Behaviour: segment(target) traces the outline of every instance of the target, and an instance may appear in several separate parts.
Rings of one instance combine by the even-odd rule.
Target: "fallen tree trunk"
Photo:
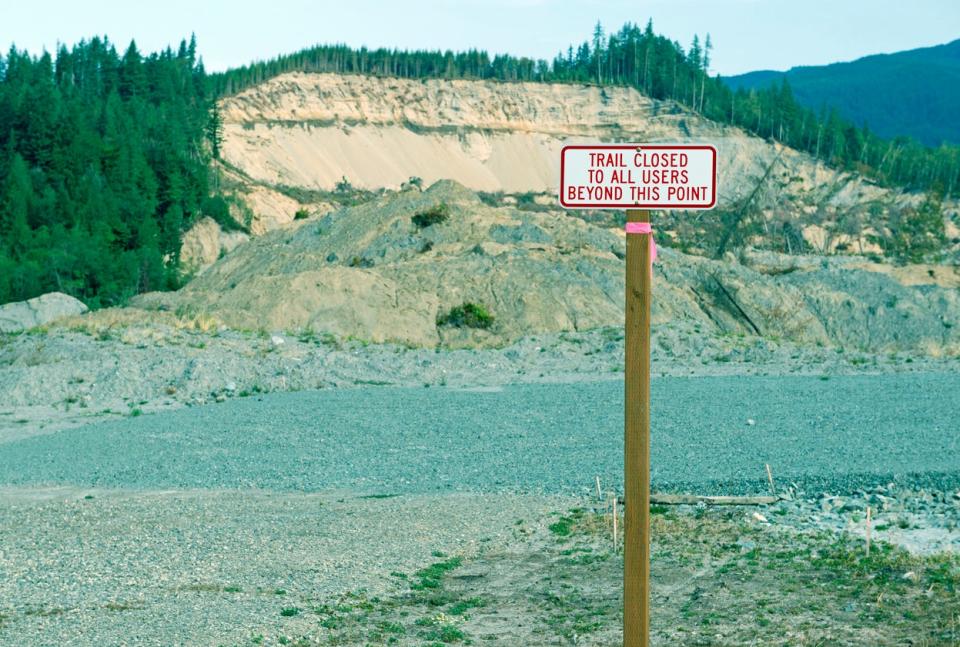
[[[741,505],[745,506],[760,505],[770,505],[782,500],[778,497],[770,496],[708,496],[681,494],[651,494],[650,500],[651,504],[662,505],[696,505],[702,503],[708,505]],[[624,499],[620,497],[618,501],[624,504]]]

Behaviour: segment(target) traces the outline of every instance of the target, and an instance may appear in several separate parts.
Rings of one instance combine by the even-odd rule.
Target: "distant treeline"
[[[674,100],[717,122],[736,125],[752,133],[807,152],[831,166],[857,171],[884,185],[955,195],[960,189],[960,147],[946,145],[932,150],[909,138],[883,139],[862,127],[841,118],[835,110],[813,111],[798,104],[786,82],[766,89],[734,92],[720,78],[709,75],[711,44],[709,34],[702,43],[697,36],[686,51],[679,43],[654,33],[651,21],[643,28],[630,23],[608,37],[598,23],[591,40],[557,55],[552,62],[502,55],[491,57],[484,51],[449,52],[352,49],[344,45],[318,46],[210,76],[212,92],[218,96],[232,94],[281,74],[296,71],[370,74],[417,79],[431,78],[580,83],[634,87],[652,98]]]
[[[0,56],[0,303],[32,297],[53,290],[67,292],[95,307],[116,304],[139,292],[176,287],[181,232],[203,211],[223,212],[223,200],[209,197],[208,174],[211,147],[205,139],[211,127],[211,106],[206,76],[197,56],[195,42],[181,42],[179,49],[142,56],[132,42],[121,57],[109,41],[95,38],[68,49],[62,46],[53,57],[47,53],[35,58],[12,47],[7,56]]]
[[[592,41],[569,49],[550,62],[470,51],[464,53],[352,49],[345,46],[320,46],[216,75],[206,75],[192,38],[178,47],[143,56],[132,42],[121,56],[108,40],[97,38],[35,57],[14,48],[0,58],[0,304],[58,290],[77,296],[93,307],[119,304],[139,292],[178,287],[180,235],[203,214],[230,225],[228,204],[218,192],[211,162],[218,157],[222,126],[213,100],[289,71],[374,74],[408,78],[452,78],[581,83],[635,87],[653,98],[672,99],[719,122],[733,124],[808,152],[834,166],[859,171],[884,184],[955,195],[960,164],[957,147],[929,149],[907,139],[883,140],[829,112],[816,113],[798,105],[786,84],[766,90],[734,92],[709,73],[711,42],[695,40],[687,52],[677,42],[655,35],[649,22],[644,30],[630,23],[608,37],[597,24]]]

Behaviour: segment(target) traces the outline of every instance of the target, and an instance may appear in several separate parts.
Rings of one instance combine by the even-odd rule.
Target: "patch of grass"
[[[460,629],[452,625],[444,625],[422,633],[422,637],[428,640],[438,640],[442,643],[447,644],[463,642],[466,638],[466,634]]]
[[[567,537],[571,535],[579,522],[583,520],[585,516],[585,511],[581,508],[572,508],[566,516],[561,516],[559,520],[549,525],[548,530],[553,534],[561,538]]]
[[[300,614],[300,609],[297,607],[286,607],[281,610],[280,615],[283,617],[292,617],[296,616]]]
[[[393,493],[386,494],[386,493],[382,494],[378,493],[378,494],[363,495],[358,498],[365,499],[387,499],[397,497],[401,495]]]
[[[348,267],[363,268],[370,268],[374,266],[374,261],[368,258],[355,255],[356,256],[351,257],[348,263]]]
[[[796,533],[775,525],[759,526],[745,520],[742,510],[708,508],[703,511],[667,506],[670,512],[651,516],[653,611],[660,620],[653,641],[667,645],[692,645],[723,644],[788,645],[952,645],[957,641],[956,597],[960,592],[960,559],[956,556],[917,557],[878,541],[867,559],[862,539],[825,533]],[[324,633],[319,644],[343,645],[444,644],[479,644],[504,638],[490,633],[492,622],[517,628],[509,644],[620,644],[622,553],[611,550],[609,514],[576,507],[548,518],[563,527],[562,541],[541,541],[559,536],[542,521],[518,526],[517,542],[506,551],[481,551],[466,574],[452,572],[463,564],[459,558],[445,558],[407,577],[393,572],[394,584],[407,580],[411,586],[395,586],[382,600],[353,592],[316,609]],[[314,637],[303,644],[317,644]]]
[[[333,630],[341,628],[345,624],[345,620],[336,616],[331,616],[324,619],[320,622],[320,626],[324,627],[324,628]]]
[[[410,585],[413,590],[436,589],[440,587],[444,576],[449,572],[461,566],[463,561],[461,557],[453,557],[443,561],[437,562],[416,572],[414,575],[418,580]]]
[[[388,634],[402,635],[406,634],[406,628],[398,622],[387,621],[385,622],[381,622],[378,626],[381,632]]]
[[[411,219],[413,223],[418,229],[422,229],[442,223],[449,219],[450,213],[450,209],[446,203],[441,203],[414,215]]]
[[[549,525],[548,529],[554,534],[561,537],[567,537],[572,533],[573,521],[567,517],[563,517],[558,521]]]
[[[485,599],[478,597],[473,597],[467,599],[461,600],[454,603],[450,606],[448,610],[451,615],[462,615],[467,611],[471,609],[484,607],[488,604]]]
[[[453,308],[446,313],[437,317],[437,326],[446,326],[460,328],[488,329],[492,327],[495,318],[483,305],[469,302],[466,302],[461,305]]]

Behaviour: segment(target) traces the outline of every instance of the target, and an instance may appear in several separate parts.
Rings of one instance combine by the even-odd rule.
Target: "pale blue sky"
[[[548,59],[572,42],[587,40],[598,18],[608,28],[619,28],[626,20],[642,23],[652,16],[656,30],[687,46],[695,33],[710,33],[715,45],[713,73],[732,74],[759,69],[785,69],[795,65],[825,63],[946,42],[960,37],[960,0],[405,0],[341,0],[333,2],[299,0],[233,1],[168,0],[136,4],[130,1],[6,2],[0,12],[0,46],[5,52],[12,42],[31,51],[53,50],[58,42],[70,43],[95,34],[104,34],[123,47],[134,37],[142,50],[154,50],[195,32],[207,68],[214,71],[295,50],[317,43],[343,42],[354,46],[447,49],[478,48]]]

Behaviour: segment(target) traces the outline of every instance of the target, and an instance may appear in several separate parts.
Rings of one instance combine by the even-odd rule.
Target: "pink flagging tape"
[[[627,222],[625,228],[626,234],[651,234],[649,241],[650,241],[650,256],[651,264],[657,259],[657,248],[652,235],[652,227],[650,223],[640,222]]]

